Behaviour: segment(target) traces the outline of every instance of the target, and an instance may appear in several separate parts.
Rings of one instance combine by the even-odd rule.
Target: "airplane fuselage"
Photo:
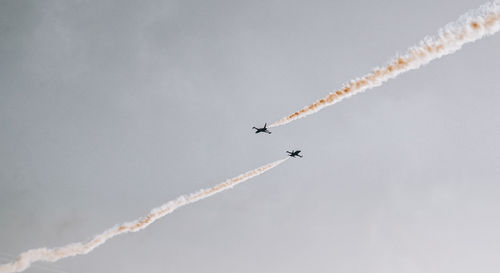
[[[267,125],[266,123],[265,126],[262,128],[258,128],[254,127],[252,128],[256,130],[255,134],[256,133],[257,134],[262,132],[270,134],[272,133],[269,130],[268,132]]]
[[[286,151],[289,155],[291,157],[298,157],[302,158],[302,156],[298,154],[302,151],[299,150],[295,151],[292,150],[292,152]]]

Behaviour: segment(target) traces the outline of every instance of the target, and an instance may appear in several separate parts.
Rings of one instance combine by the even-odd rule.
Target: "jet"
[[[270,130],[269,132],[267,128],[267,124],[266,122],[263,128],[257,128],[255,127],[251,128],[256,130],[255,134],[263,132],[266,133],[271,134]]]
[[[290,152],[291,151],[286,151],[289,155],[291,157],[295,157],[297,156],[301,158],[304,156],[298,154],[302,151],[298,150],[293,150]]]

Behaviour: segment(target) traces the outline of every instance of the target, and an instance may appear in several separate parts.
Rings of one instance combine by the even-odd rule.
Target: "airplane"
[[[297,156],[301,158],[304,156],[298,154],[302,151],[300,150],[292,150],[292,152],[286,151],[289,155],[291,157],[295,157]]]
[[[266,133],[271,134],[270,130],[269,132],[267,128],[267,124],[266,122],[263,128],[257,128],[255,127],[251,128],[256,130],[255,134],[263,132]]]

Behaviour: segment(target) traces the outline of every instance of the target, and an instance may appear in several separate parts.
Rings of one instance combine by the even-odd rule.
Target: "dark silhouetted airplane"
[[[297,157],[303,158],[301,157],[303,156],[298,154],[302,151],[298,150],[292,150],[292,152],[286,151],[289,155],[290,157],[294,157],[299,156]]]
[[[267,128],[267,124],[266,122],[263,128],[257,128],[255,127],[251,128],[256,130],[255,134],[263,132],[266,133],[271,134],[270,130],[269,132]]]

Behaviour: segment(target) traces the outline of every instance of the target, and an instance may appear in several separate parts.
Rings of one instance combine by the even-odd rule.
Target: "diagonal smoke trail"
[[[67,272],[62,270],[54,267],[45,266],[37,265],[33,265],[33,267],[39,269],[50,272],[59,273],[69,273]],[[8,262],[14,259],[15,259],[15,257],[10,255],[6,255],[0,254],[0,260],[4,262]]]
[[[32,249],[20,254],[16,261],[6,264],[0,265],[0,273],[5,273],[20,272],[25,270],[30,267],[32,263],[39,261],[55,262],[60,259],[72,256],[87,254],[110,239],[121,234],[131,232],[136,232],[145,228],[157,220],[183,206],[190,204],[231,188],[236,185],[261,174],[279,165],[288,159],[287,158],[276,161],[252,170],[207,189],[203,189],[197,192],[181,196],[158,207],[151,210],[148,215],[132,222],[125,223],[107,230],[102,233],[95,236],[90,241],[86,242],[73,243],[62,247],[50,249],[46,248]]]
[[[345,98],[378,86],[404,72],[418,68],[434,60],[459,50],[463,45],[493,34],[500,30],[500,0],[496,0],[486,4],[475,10],[470,11],[462,16],[455,22],[451,23],[439,30],[438,35],[424,38],[419,45],[409,48],[405,54],[395,58],[385,66],[380,68],[376,68],[370,73],[360,78],[355,79],[344,85],[342,88],[332,92],[327,96],[302,109],[271,124],[269,127],[277,127],[307,116],[317,112],[325,107],[335,104]]]

